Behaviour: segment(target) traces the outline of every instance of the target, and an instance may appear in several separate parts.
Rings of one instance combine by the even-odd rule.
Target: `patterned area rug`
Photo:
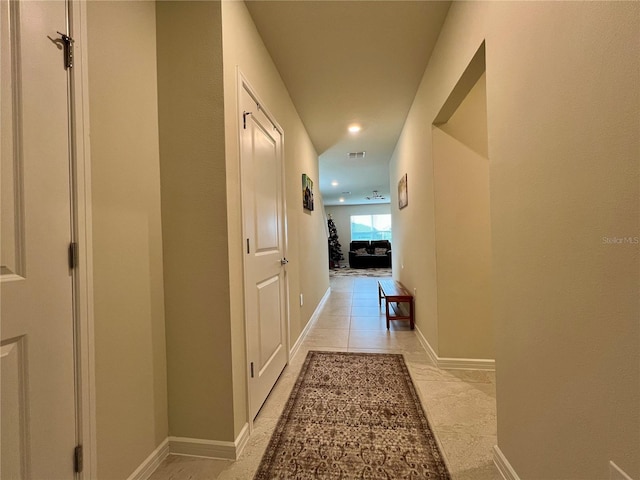
[[[350,268],[346,267],[348,268],[330,269],[330,277],[342,277],[355,276],[376,277],[392,277],[392,268],[377,268],[355,269]]]
[[[277,479],[418,479],[451,480],[412,383],[402,355],[310,351],[288,401],[277,425],[254,479],[258,480]]]

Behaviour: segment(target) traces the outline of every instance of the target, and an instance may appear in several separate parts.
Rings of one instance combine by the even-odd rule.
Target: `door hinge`
[[[243,129],[246,129],[246,118],[247,116],[252,114],[252,112],[243,111]]]
[[[72,242],[69,246],[69,268],[71,269],[75,269],[78,265],[78,245],[76,242]]]
[[[247,254],[251,253],[250,252],[250,241],[247,237],[246,242]]]
[[[74,452],[74,471],[77,473],[81,473],[83,470],[83,449],[82,445],[79,445],[75,447]]]
[[[250,370],[251,378],[254,378],[254,364],[252,361],[250,364]]]
[[[57,32],[61,37],[61,39],[64,45],[63,52],[65,69],[69,69],[73,67],[73,54],[74,56],[73,46],[74,40],[69,36],[61,32]]]

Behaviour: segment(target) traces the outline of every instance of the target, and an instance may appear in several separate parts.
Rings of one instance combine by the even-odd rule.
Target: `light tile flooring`
[[[433,365],[415,334],[404,321],[392,322],[390,331],[386,330],[384,310],[378,307],[377,279],[369,277],[333,277],[331,281],[331,293],[317,320],[310,330],[299,351],[286,368],[256,419],[253,432],[241,457],[236,462],[170,455],[149,480],[250,480],[257,468],[281,412],[294,384],[308,351],[317,350],[402,353],[422,402],[423,407],[440,445],[453,480],[498,480],[502,478],[492,462],[492,448],[496,443],[495,377],[493,372],[463,370],[443,371]]]

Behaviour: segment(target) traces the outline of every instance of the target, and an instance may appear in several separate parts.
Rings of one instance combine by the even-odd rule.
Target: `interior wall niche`
[[[437,116],[432,127],[435,205],[439,357],[475,359],[494,359],[491,311],[491,243],[489,197],[489,170],[486,101],[485,50],[483,43],[479,48]]]

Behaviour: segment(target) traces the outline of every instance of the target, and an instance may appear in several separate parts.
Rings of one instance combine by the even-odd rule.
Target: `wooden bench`
[[[410,329],[414,330],[414,300],[413,296],[400,282],[390,279],[378,280],[379,300],[379,306],[381,306],[382,299],[385,298],[386,314],[386,324],[388,330],[390,326],[390,320],[410,320]],[[409,303],[409,315],[403,315],[398,305],[400,303]],[[396,303],[393,314],[390,314],[390,303]]]

